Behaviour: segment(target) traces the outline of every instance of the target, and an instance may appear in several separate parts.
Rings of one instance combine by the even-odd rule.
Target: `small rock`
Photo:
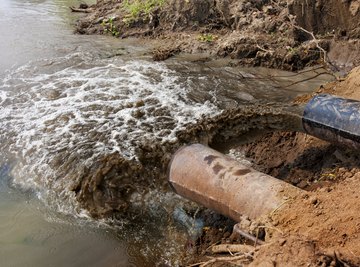
[[[314,196],[313,196],[309,198],[309,203],[313,205],[317,205],[319,202],[318,198]]]
[[[317,210],[314,212],[316,216],[319,216],[323,214],[323,211],[319,210]]]
[[[324,187],[322,188],[321,189],[320,187],[319,192],[326,193],[331,192],[331,188],[329,187]]]
[[[279,242],[280,247],[281,246],[286,245],[284,244],[288,241],[285,239],[280,239]]]
[[[305,200],[309,199],[309,194],[308,193],[304,193],[301,195],[302,199],[307,199]]]
[[[349,10],[352,15],[352,16],[356,16],[358,14],[360,7],[360,3],[357,1],[352,1],[350,5]]]
[[[268,6],[264,6],[263,8],[263,12],[264,12],[269,15],[275,15],[277,12],[276,8],[272,7],[274,6],[269,5]]]
[[[79,5],[79,9],[87,9],[89,7],[86,3],[82,3]]]
[[[304,180],[300,181],[297,185],[297,187],[298,187],[302,189],[306,187],[307,185],[308,187],[308,182]]]

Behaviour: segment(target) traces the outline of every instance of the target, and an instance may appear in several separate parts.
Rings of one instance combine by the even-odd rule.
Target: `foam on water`
[[[118,153],[127,159],[137,160],[135,151],[136,143],[147,141],[160,142],[177,140],[175,133],[190,122],[194,123],[205,114],[215,114],[220,111],[210,102],[198,103],[187,99],[188,84],[179,81],[178,75],[163,64],[139,60],[126,61],[119,58],[107,59],[94,58],[87,54],[75,53],[62,58],[32,62],[8,74],[0,84],[0,101],[1,105],[0,122],[0,135],[2,140],[6,142],[8,152],[16,156],[19,163],[13,172],[15,182],[26,188],[33,187],[41,192],[54,193],[62,200],[58,202],[62,211],[72,212],[75,204],[73,193],[69,189],[71,181],[61,178],[62,165],[71,158],[76,161],[76,165],[80,168],[90,167],[96,159],[104,155]]]

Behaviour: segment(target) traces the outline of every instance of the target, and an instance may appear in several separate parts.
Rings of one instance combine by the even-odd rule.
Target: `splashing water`
[[[35,188],[41,198],[63,212],[82,216],[107,217],[115,213],[126,214],[134,192],[144,195],[149,191],[161,188],[164,183],[163,175],[172,152],[182,144],[191,142],[220,143],[234,139],[252,129],[269,129],[295,128],[297,119],[284,109],[285,103],[275,105],[261,104],[248,91],[254,90],[256,98],[263,90],[266,101],[270,101],[268,93],[275,98],[283,97],[289,92],[276,92],[274,85],[249,73],[243,73],[242,77],[248,78],[241,81],[234,75],[211,68],[198,72],[195,64],[180,64],[182,62],[156,63],[141,59],[134,60],[124,57],[104,57],[82,52],[75,52],[62,57],[32,62],[9,73],[0,84],[0,101],[1,105],[0,124],[0,137],[4,145],[3,158],[15,158],[16,164],[12,172],[14,182],[25,188]]]
[[[0,117],[1,139],[6,141],[8,151],[16,155],[22,164],[13,172],[15,182],[25,187],[31,186],[40,189],[47,188],[64,199],[75,199],[71,189],[80,181],[69,178],[69,174],[78,173],[78,178],[101,157],[117,154],[127,160],[137,161],[136,145],[145,142],[174,141],[176,132],[186,124],[195,121],[205,114],[215,113],[219,110],[209,102],[197,103],[187,100],[186,93],[188,89],[185,84],[178,84],[176,73],[160,63],[150,63],[146,61],[125,61],[118,58],[107,60],[92,59],[89,55],[77,53],[53,62],[39,62],[35,68],[33,63],[19,68],[4,79],[1,85],[1,113]],[[69,207],[75,208],[73,200]]]

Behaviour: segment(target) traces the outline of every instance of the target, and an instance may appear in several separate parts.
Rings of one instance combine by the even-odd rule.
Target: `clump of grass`
[[[202,42],[208,42],[210,43],[216,40],[217,38],[217,36],[212,34],[206,33],[208,34],[202,34],[198,36],[198,40]]]
[[[123,20],[124,22],[129,23],[135,21],[137,21],[141,16],[145,16],[145,18],[148,18],[152,11],[157,8],[162,6],[165,4],[166,0],[126,0],[123,2],[123,6],[125,10],[128,14]]]
[[[104,29],[104,33],[108,33],[115,37],[117,37],[121,34],[120,33],[114,24],[114,22],[115,18],[111,17],[112,18],[104,19],[101,24],[102,25]]]

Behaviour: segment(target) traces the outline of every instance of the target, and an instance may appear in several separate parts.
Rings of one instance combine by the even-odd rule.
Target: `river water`
[[[171,193],[162,191],[157,192],[156,185],[149,190],[130,190],[134,185],[128,183],[128,179],[146,179],[137,177],[134,170],[144,163],[144,155],[139,153],[139,148],[150,144],[153,153],[164,144],[177,144],[179,133],[207,117],[216,116],[225,108],[232,108],[242,105],[252,105],[253,101],[286,103],[299,94],[313,90],[319,84],[329,79],[325,74],[306,83],[287,86],[297,80],[305,79],[315,73],[307,72],[301,75],[263,69],[230,68],[221,60],[202,63],[201,55],[177,57],[162,63],[151,62],[150,48],[136,40],[120,40],[106,36],[81,36],[72,34],[75,15],[70,13],[68,6],[79,4],[74,0],[0,0],[0,105],[0,139],[2,148],[0,155],[0,250],[1,266],[152,266],[158,263],[176,265],[181,259],[182,251],[189,238],[189,230],[173,222],[174,213],[169,211],[170,203],[176,203],[181,200]],[[115,221],[91,220],[91,216],[122,210],[122,205],[118,200],[124,192],[132,191],[131,200],[134,205],[146,211],[139,217]],[[130,177],[119,181],[118,176],[125,175],[125,168]],[[93,186],[105,192],[100,194],[92,191]],[[150,167],[152,162],[150,157],[147,161]],[[85,182],[87,190],[82,191]]]

